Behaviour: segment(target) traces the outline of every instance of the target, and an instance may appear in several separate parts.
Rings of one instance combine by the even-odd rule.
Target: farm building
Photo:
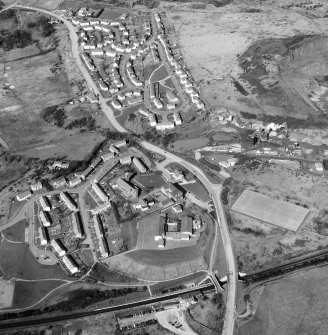
[[[59,257],[63,257],[66,253],[66,252],[61,242],[56,240],[57,239],[52,239],[50,244],[58,255]]]
[[[60,195],[60,199],[62,200],[69,210],[74,211],[78,211],[78,207],[77,206],[73,200],[70,196],[70,195],[63,192],[61,192]]]

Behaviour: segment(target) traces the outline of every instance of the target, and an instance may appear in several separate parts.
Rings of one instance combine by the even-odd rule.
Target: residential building
[[[117,185],[121,190],[123,194],[126,198],[137,198],[138,196],[138,189],[132,186],[127,182],[121,178],[118,178],[117,183]]]
[[[63,257],[66,253],[66,251],[62,244],[59,240],[53,239],[52,239],[50,244],[58,255],[59,257]]]
[[[26,190],[22,192],[17,195],[16,197],[18,201],[22,201],[27,199],[32,196],[32,194],[30,190]]]
[[[40,240],[40,244],[43,246],[48,244],[49,238],[48,240],[48,235],[46,229],[44,227],[40,226],[38,229],[39,236]]]
[[[73,212],[71,215],[71,219],[73,231],[76,237],[81,239],[82,237],[83,239],[84,234],[82,226],[82,224],[79,212]]]
[[[92,188],[97,195],[100,199],[101,201],[105,202],[109,200],[107,195],[100,187],[97,183],[92,183]]]
[[[183,192],[174,185],[174,184],[169,183],[161,187],[161,192],[169,198],[173,199],[173,200],[178,202],[183,200]]]
[[[75,262],[75,261],[72,260],[71,256],[67,256],[65,255],[62,259],[62,261],[64,265],[69,271],[71,274],[75,274],[79,272],[79,270]]]
[[[96,249],[100,254],[101,258],[105,258],[109,256],[108,245],[106,240],[103,234],[103,229],[102,224],[97,215],[93,216],[94,222],[95,235],[96,233],[98,243],[97,244]]]
[[[154,99],[153,97],[153,102],[156,108],[159,109],[163,108],[163,104],[160,100],[160,99],[155,97]]]
[[[84,180],[92,173],[93,169],[91,166],[87,168],[81,175],[81,179]]]
[[[321,162],[317,162],[316,161],[315,166],[316,171],[321,172],[325,171],[324,170],[323,164]]]
[[[177,96],[173,91],[169,90],[166,91],[166,96],[169,102],[173,104],[177,103],[179,102],[179,98]]]
[[[68,208],[69,210],[74,211],[78,211],[78,207],[77,206],[69,194],[62,192],[60,194],[60,198],[65,204]]]
[[[173,115],[175,124],[177,125],[181,125],[182,124],[182,120],[180,115],[179,112],[175,112]]]
[[[45,227],[49,227],[51,224],[51,219],[49,213],[42,210],[39,213],[39,217],[41,224]]]
[[[111,207],[111,203],[109,202],[105,202],[107,203],[102,204],[95,208],[91,210],[92,214],[95,215],[99,214],[105,211],[109,208]]]
[[[151,113],[149,115],[149,123],[151,127],[156,127],[157,123],[156,115]]]
[[[61,177],[53,181],[52,182],[52,186],[57,189],[58,188],[60,188],[68,185],[67,184],[65,177]]]
[[[173,206],[172,205],[172,210],[176,213],[181,213],[182,211],[182,206],[178,204]]]
[[[69,180],[69,185],[70,187],[74,187],[81,183],[81,177],[79,176],[74,176],[73,178]]]
[[[92,167],[94,169],[100,164],[102,163],[102,158],[99,157],[95,159],[95,161],[94,159],[90,165],[90,167]]]
[[[123,165],[127,165],[131,163],[132,161],[132,157],[130,156],[125,156],[120,158],[120,163]]]
[[[115,158],[115,153],[113,152],[109,152],[111,153],[103,154],[101,157],[104,162],[109,161],[114,158]]]
[[[173,103],[168,103],[166,106],[167,110],[172,110],[176,108],[176,105]]]
[[[36,191],[42,189],[42,187],[43,187],[41,182],[40,181],[36,183],[31,185],[31,189],[32,191]]]
[[[138,157],[134,157],[133,160],[133,162],[135,166],[138,170],[141,173],[145,173],[147,171],[147,167],[145,165]]]
[[[173,122],[166,120],[168,121],[164,121],[156,124],[156,129],[159,130],[163,131],[165,130],[174,129],[175,126]]]
[[[43,196],[42,195],[39,199],[39,202],[41,207],[43,211],[47,211],[46,212],[51,210],[51,208],[48,198],[47,198]]]
[[[122,105],[121,105],[120,101],[114,98],[111,102],[112,106],[116,109],[122,109]]]

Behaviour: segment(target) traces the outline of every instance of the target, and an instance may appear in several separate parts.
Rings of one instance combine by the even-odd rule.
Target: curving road
[[[236,266],[229,234],[228,226],[225,214],[221,200],[222,185],[212,184],[201,169],[177,156],[162,149],[150,143],[144,141],[140,144],[148,150],[161,154],[170,160],[181,164],[194,174],[204,185],[212,196],[218,218],[218,223],[215,227],[215,234],[209,267],[209,272],[216,286],[219,287],[216,277],[213,272],[214,261],[217,249],[219,229],[223,240],[228,271],[228,282],[226,310],[223,333],[225,335],[233,335],[234,329],[235,307],[237,276]],[[99,102],[102,109],[109,121],[116,130],[123,133],[128,131],[118,123],[115,117],[113,111],[107,104],[83,63],[79,55],[79,49],[77,31],[73,24],[66,19],[50,11],[34,7],[19,5],[15,5],[12,7],[24,8],[41,12],[48,15],[52,16],[61,21],[66,25],[69,30],[72,48],[72,53],[76,63],[90,88],[99,98]]]

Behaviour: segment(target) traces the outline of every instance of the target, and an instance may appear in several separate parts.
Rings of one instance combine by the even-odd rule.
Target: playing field
[[[297,231],[310,211],[305,208],[279,200],[273,199],[267,196],[247,190],[245,190],[232,207],[232,210],[237,212],[268,223],[291,231]]]
[[[0,280],[0,308],[5,308],[10,307],[12,306],[15,283],[13,282],[5,281],[1,279]]]

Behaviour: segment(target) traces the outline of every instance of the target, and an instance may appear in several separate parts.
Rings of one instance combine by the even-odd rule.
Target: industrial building
[[[76,237],[81,239],[82,238],[84,237],[84,233],[82,224],[80,216],[78,212],[75,212],[71,214],[71,219],[73,231]]]
[[[145,165],[138,157],[134,157],[133,159],[133,163],[140,173],[145,173],[147,171],[147,167]]]
[[[77,206],[73,200],[70,196],[69,194],[62,192],[60,194],[60,198],[71,211],[78,211],[78,207]]]
[[[100,199],[100,200],[104,202],[108,201],[108,197],[107,195],[100,187],[97,183],[92,183],[92,188],[97,195]]]
[[[39,200],[40,206],[41,206],[43,211],[47,211],[46,212],[51,210],[50,202],[49,202],[48,198],[47,198],[43,196],[41,196]]]
[[[51,243],[51,245],[58,255],[59,257],[63,257],[66,253],[66,251],[62,245],[61,242],[55,239],[52,239],[50,245]]]
[[[44,227],[49,227],[51,224],[51,219],[48,213],[49,212],[45,212],[41,210],[39,213],[39,218],[41,222]]]
[[[123,194],[126,198],[137,198],[138,196],[138,189],[132,186],[124,180],[122,178],[118,178],[117,183],[118,186],[121,190]]]
[[[72,274],[77,274],[75,273],[79,272],[78,268],[75,263],[71,258],[71,257],[65,255],[62,259],[62,261],[64,265],[69,271]]]

